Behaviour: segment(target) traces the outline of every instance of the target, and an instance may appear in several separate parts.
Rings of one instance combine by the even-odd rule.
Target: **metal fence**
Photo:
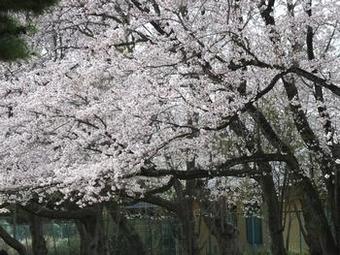
[[[147,255],[183,255],[179,234],[181,227],[174,217],[142,217],[129,218],[129,224],[133,227],[140,237],[144,245]],[[49,253],[49,255],[79,255],[80,241],[78,231],[75,223],[71,221],[48,221],[43,224],[44,235]],[[262,253],[267,253],[269,249],[269,243],[266,231],[267,228],[265,220],[260,220],[253,218],[246,218],[233,215],[231,219],[229,214],[227,221],[236,223],[240,233],[240,240],[242,248],[247,247],[244,251],[249,254]],[[296,216],[296,212],[287,214],[287,220],[284,234],[291,253],[300,254],[306,253],[307,248],[302,235]],[[129,244],[127,239],[122,238],[116,225],[108,218],[104,225],[104,232],[108,241],[108,245],[111,255],[126,255],[125,251]],[[28,224],[13,224],[13,220],[8,218],[0,220],[0,225],[7,230],[9,234],[17,239],[26,246],[31,255],[31,236]],[[204,234],[204,239],[200,240],[202,254],[207,255],[219,255],[218,246],[213,236],[207,230]],[[0,248],[5,249],[12,255],[16,254],[14,250],[10,248],[0,239]]]

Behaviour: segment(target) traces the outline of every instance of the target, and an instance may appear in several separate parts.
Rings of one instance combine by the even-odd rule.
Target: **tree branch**
[[[231,167],[238,165],[249,163],[263,162],[280,161],[284,162],[290,159],[286,155],[275,153],[270,154],[255,154],[251,156],[247,156],[231,159],[221,164],[214,167],[214,170],[205,170],[197,168],[195,170],[183,171],[181,170],[163,169],[148,168],[146,167],[142,168],[140,172],[130,175],[125,176],[125,178],[129,178],[134,176],[155,177],[173,176],[181,180],[187,180],[201,178],[210,178],[226,176],[238,176],[242,177],[248,174],[262,174],[263,171],[258,171],[251,169],[231,169]]]
[[[64,211],[56,210],[52,210],[42,206],[36,203],[31,203],[28,205],[24,206],[20,206],[22,209],[31,213],[38,216],[43,217],[55,219],[80,219],[86,217],[95,215],[97,211],[95,208],[87,208],[76,210],[70,210]]]

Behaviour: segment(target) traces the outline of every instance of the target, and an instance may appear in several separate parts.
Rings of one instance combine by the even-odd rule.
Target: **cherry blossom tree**
[[[54,206],[63,206],[67,200],[81,207],[101,204],[116,198],[118,194],[148,198],[148,191],[178,184],[187,187],[197,179],[229,176],[238,180],[246,175],[259,182],[268,210],[273,254],[285,254],[279,191],[274,175],[279,173],[278,165],[284,165],[284,172],[279,175],[285,184],[300,188],[303,214],[309,247],[313,254],[319,247],[324,254],[338,254],[340,241],[339,196],[339,105],[340,88],[339,81],[339,4],[336,0],[318,1],[265,0],[249,1],[243,0],[215,1],[211,0],[179,1],[152,0],[146,1],[73,0],[63,2],[47,16],[41,17],[40,23],[46,34],[37,34],[32,43],[40,54],[33,62],[2,67],[1,106],[0,152],[2,200],[7,203],[19,203],[42,202],[56,193]],[[324,209],[327,205],[331,213],[331,221],[327,220]],[[227,150],[219,149],[226,143],[231,143]],[[287,124],[291,133],[285,133]]]

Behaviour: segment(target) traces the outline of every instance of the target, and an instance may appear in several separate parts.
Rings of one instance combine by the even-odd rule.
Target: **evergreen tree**
[[[18,13],[31,12],[37,15],[41,14],[45,9],[54,4],[59,0],[0,0],[0,61],[12,61],[19,58],[23,58],[27,57],[29,52],[26,44],[22,36],[22,35],[26,33],[27,28],[22,24],[13,16]]]

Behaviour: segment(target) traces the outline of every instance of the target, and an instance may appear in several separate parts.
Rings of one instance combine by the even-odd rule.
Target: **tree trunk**
[[[239,247],[238,232],[236,228],[230,224],[225,224],[224,227],[224,231],[219,231],[219,235],[215,235],[216,238],[220,248],[220,254],[223,255],[240,255],[241,253]]]
[[[322,250],[322,255],[335,255],[339,254],[338,250],[326,217],[323,208],[319,195],[308,179],[304,179],[300,183],[303,189],[302,207],[306,228],[310,237],[314,239],[313,237],[315,232],[318,237],[319,242]],[[316,252],[318,251],[313,249],[317,247],[310,247],[312,252]]]
[[[316,229],[310,229],[311,225],[309,224],[303,224],[303,222],[300,214],[296,205],[294,203],[294,209],[296,216],[297,219],[299,223],[300,228],[300,232],[301,232],[306,243],[309,248],[309,253],[312,255],[322,255],[322,249],[321,247]],[[304,218],[308,217],[308,215],[305,215]],[[306,221],[310,222],[310,218]]]
[[[30,229],[32,241],[32,251],[34,255],[47,255],[48,253],[45,240],[44,238],[43,227],[42,218],[39,217],[35,215],[31,215],[30,218]]]
[[[198,235],[195,230],[195,221],[193,207],[193,201],[192,197],[187,199],[183,198],[180,202],[180,208],[181,209],[177,210],[177,215],[180,222],[181,228],[181,232],[180,239],[182,247],[183,253],[183,255],[195,255],[199,254],[198,237]]]
[[[145,255],[146,253],[144,245],[140,237],[136,231],[129,223],[124,216],[120,214],[118,210],[115,208],[110,208],[110,211],[111,217],[113,221],[117,226],[119,231],[118,235],[122,238],[126,238],[128,245],[128,250],[124,253],[131,255]]]
[[[273,170],[270,164],[265,162],[258,162],[257,164],[259,168],[263,170],[268,175],[263,175],[256,179],[260,184],[263,194],[263,199],[267,206],[267,213],[268,217],[269,229],[271,240],[271,251],[273,255],[286,255],[286,250],[284,244],[283,232],[282,219],[280,210],[279,201],[275,187],[272,174]],[[246,146],[249,151],[253,152],[257,150],[259,145],[256,145],[253,139],[251,139],[250,132],[243,123],[238,119],[231,124],[231,128],[238,136],[243,138],[246,142]],[[257,116],[253,115],[255,121],[259,122],[261,120]],[[265,118],[262,122],[266,121]],[[255,111],[257,110],[255,107]]]
[[[290,174],[295,177],[295,179],[300,181],[299,186],[301,189],[302,203],[302,207],[305,218],[305,223],[310,225],[309,229],[313,229],[317,230],[318,238],[324,255],[329,255],[338,254],[338,249],[334,240],[331,229],[324,212],[322,203],[318,192],[313,185],[310,179],[309,179],[303,175],[298,162],[291,150],[278,136],[264,115],[254,105],[248,105],[247,110],[253,118],[259,125],[263,134],[274,147],[290,156],[290,160],[286,162],[290,170]]]
[[[241,255],[239,243],[239,233],[237,227],[231,224],[226,222],[227,214],[228,210],[224,199],[223,197],[215,202],[213,207],[209,206],[210,201],[206,201],[200,204],[203,209],[203,218],[210,232],[216,239],[219,249],[221,255]]]
[[[220,255],[239,255],[241,254],[239,244],[238,231],[232,224],[226,223],[225,224],[224,219],[204,217],[205,221],[208,226],[209,229],[212,234],[216,239],[219,247],[220,253]]]
[[[284,245],[283,231],[282,220],[279,203],[278,197],[275,188],[272,176],[271,174],[268,174],[260,177],[260,182],[263,194],[263,198],[265,203],[267,207],[268,222],[270,235],[271,239],[271,250],[273,255],[286,255],[286,251]],[[259,167],[263,167],[264,164],[259,163]],[[271,168],[268,163],[267,167]]]
[[[306,235],[304,236],[306,244],[308,245],[310,254],[313,255],[323,255],[322,250],[318,237],[318,233],[316,229],[313,229],[313,226],[310,224],[309,223],[311,220],[312,219],[308,219],[308,214],[303,213],[305,221],[305,222],[309,222],[306,224],[305,225],[306,231]]]
[[[334,201],[333,203],[334,205],[332,209],[332,217],[334,222],[335,236],[336,241],[339,252],[340,252],[340,164],[336,164],[334,176],[334,195],[333,197]],[[335,144],[333,147],[332,154],[333,152],[333,157],[338,160],[340,160],[340,144]]]
[[[104,228],[102,211],[103,210],[99,209],[97,214],[93,216],[89,216],[85,218],[81,219],[77,221],[77,227],[79,232],[80,238],[80,255],[107,255],[108,253],[107,244],[105,236],[103,232]]]

